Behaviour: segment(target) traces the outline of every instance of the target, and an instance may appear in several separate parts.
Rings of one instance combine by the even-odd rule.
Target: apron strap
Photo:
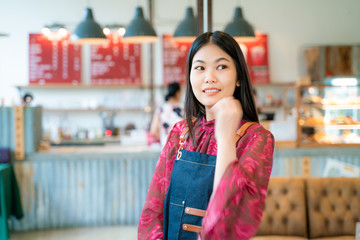
[[[248,128],[253,125],[257,123],[255,122],[247,122],[243,124],[237,131],[235,136],[236,144],[237,146],[238,142],[245,133]]]
[[[184,145],[188,136],[188,130],[189,130],[187,126],[183,131],[181,135],[180,134],[179,147],[177,153],[176,160],[179,160],[182,154],[183,145]]]
[[[188,135],[189,128],[187,127],[185,127],[185,128],[182,133],[181,132],[180,139],[181,141],[185,141],[187,139]]]
[[[207,211],[199,209],[187,207],[185,209],[185,213],[191,215],[197,216],[200,217],[204,217],[206,212]]]
[[[188,136],[188,133],[189,129],[190,128],[186,127],[185,128],[180,136],[180,141],[184,142],[184,140],[185,142]],[[197,120],[196,118],[192,120],[192,122],[194,125]]]
[[[189,224],[183,224],[182,227],[183,230],[188,231],[194,232],[196,233],[200,233],[202,228],[200,227],[202,226],[198,226]]]

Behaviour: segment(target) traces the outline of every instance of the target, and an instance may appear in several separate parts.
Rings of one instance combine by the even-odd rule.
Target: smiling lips
[[[207,88],[202,91],[206,94],[206,95],[211,96],[216,94],[221,91],[219,90],[221,89],[211,88]]]

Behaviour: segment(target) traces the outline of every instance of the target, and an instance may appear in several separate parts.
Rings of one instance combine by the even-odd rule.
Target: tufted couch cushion
[[[360,178],[310,178],[306,180],[306,190],[308,211],[309,231],[309,238],[314,239],[318,238],[323,240],[328,239],[354,239],[355,229],[355,223],[360,220]]]
[[[274,177],[270,179],[268,187],[265,208],[260,226],[255,238],[254,236],[253,240],[272,239],[292,239],[296,240],[307,239],[306,211],[305,190],[305,180],[301,178],[276,178]]]
[[[307,240],[307,238],[292,236],[286,236],[275,235],[271,236],[256,236],[250,239],[251,240]],[[350,239],[353,240],[354,240],[354,238]]]
[[[355,237],[353,236],[339,236],[335,237],[327,237],[315,238],[310,239],[312,240],[355,240]]]

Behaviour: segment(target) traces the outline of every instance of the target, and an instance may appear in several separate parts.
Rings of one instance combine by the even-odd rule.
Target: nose
[[[207,83],[215,83],[216,81],[216,77],[213,71],[209,70],[208,70],[205,75],[204,82]]]

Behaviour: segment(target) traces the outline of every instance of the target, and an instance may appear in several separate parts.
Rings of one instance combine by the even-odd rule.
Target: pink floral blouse
[[[238,143],[237,148],[237,154],[238,158],[233,161],[225,171],[218,185],[209,202],[207,210],[202,223],[202,231],[198,239],[248,239],[254,235],[260,222],[264,206],[268,183],[272,168],[274,145],[274,140],[273,135],[259,124],[250,127]],[[145,239],[154,240],[163,238],[163,204],[166,192],[169,185],[174,162],[179,145],[179,138],[185,127],[185,120],[175,124],[169,135],[168,140],[162,151],[153,176],[139,222],[138,233],[138,239]],[[217,145],[214,134],[214,126],[215,120],[209,121],[203,120],[196,122],[194,129],[195,137],[198,144],[197,147],[191,145],[190,136],[184,146],[184,150],[186,150],[215,155],[217,154]],[[239,127],[245,122],[243,120]]]

